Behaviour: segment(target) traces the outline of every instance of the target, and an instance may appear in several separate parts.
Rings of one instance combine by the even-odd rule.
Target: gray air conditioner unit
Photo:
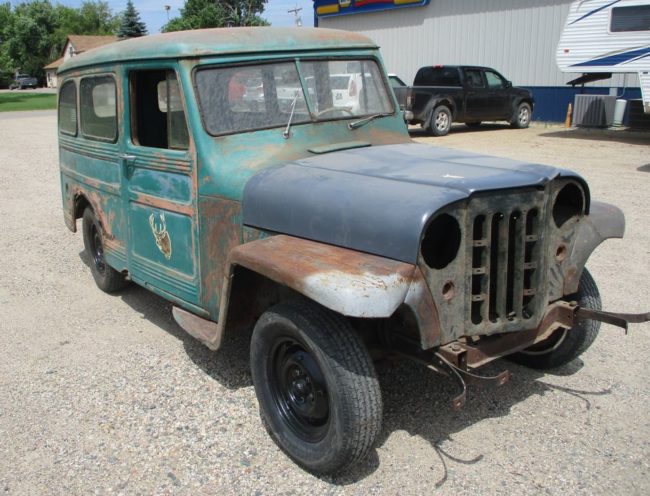
[[[613,124],[616,101],[616,96],[602,95],[576,95],[574,103],[573,122],[573,126],[592,127],[608,127]]]

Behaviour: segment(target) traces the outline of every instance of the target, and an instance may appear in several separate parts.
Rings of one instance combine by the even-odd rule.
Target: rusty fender
[[[438,329],[436,308],[428,308],[432,301],[426,300],[424,305],[415,296],[421,295],[422,287],[426,287],[419,269],[414,265],[325,244],[284,235],[277,235],[236,246],[229,254],[220,307],[218,328],[214,328],[209,336],[204,336],[200,339],[211,349],[219,349],[227,317],[230,293],[236,266],[244,267],[271,280],[288,287],[330,309],[348,317],[381,318],[390,317],[403,303],[412,308],[418,319],[418,323],[431,325]]]
[[[570,265],[575,268],[566,276],[564,287],[564,294],[572,294],[577,291],[580,278],[583,269],[588,259],[597,246],[607,239],[612,238],[622,238],[625,230],[625,219],[621,210],[617,207],[608,203],[593,201],[590,207],[590,213],[581,221],[576,234],[576,241],[570,254]]]

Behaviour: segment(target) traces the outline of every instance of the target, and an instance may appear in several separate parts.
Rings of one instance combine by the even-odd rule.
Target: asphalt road
[[[377,447],[366,462],[335,478],[316,478],[297,467],[274,445],[262,427],[248,368],[248,334],[230,336],[221,352],[211,352],[188,336],[172,321],[169,303],[136,286],[112,297],[95,289],[80,236],[70,233],[63,224],[57,164],[56,117],[53,111],[0,115],[0,495],[89,494],[467,494],[650,494],[650,390],[647,379],[650,348],[650,325],[634,326],[627,337],[620,330],[604,325],[596,343],[579,361],[547,375],[500,360],[487,371],[512,370],[512,382],[494,392],[471,387],[466,408],[456,413],[449,407],[456,388],[425,368],[411,363],[381,364],[380,373],[385,409],[384,427]],[[620,205],[629,220],[625,239],[609,241],[596,252],[589,266],[601,290],[605,308],[629,312],[650,310],[650,240],[648,196],[650,189],[650,136],[625,133],[590,133],[540,127],[519,131],[500,126],[490,126],[472,133],[459,126],[445,139],[415,137],[427,143],[576,168],[591,184],[593,197]]]

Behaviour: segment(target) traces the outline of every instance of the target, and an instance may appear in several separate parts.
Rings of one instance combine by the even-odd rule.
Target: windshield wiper
[[[348,128],[351,129],[355,129],[377,118],[390,115],[392,115],[388,113],[381,113],[377,114],[374,114],[358,120],[348,123]]]
[[[288,139],[290,136],[290,129],[295,109],[299,95],[298,91],[296,94],[292,102],[291,106],[291,110],[288,122],[286,128],[282,134],[282,135],[284,139]]]

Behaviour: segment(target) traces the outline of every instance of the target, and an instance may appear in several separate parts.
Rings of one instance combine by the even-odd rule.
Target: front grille
[[[540,308],[540,301],[544,296],[538,293],[543,272],[543,205],[535,191],[527,195],[516,194],[518,201],[503,201],[504,197],[497,199],[475,199],[471,203],[467,229],[468,245],[471,250],[471,295],[468,307],[468,319],[472,326],[479,327],[484,331],[503,329],[504,324],[508,327],[520,322],[523,328],[528,327],[527,323],[534,324]],[[506,204],[508,208],[491,209],[491,203],[502,206]]]

